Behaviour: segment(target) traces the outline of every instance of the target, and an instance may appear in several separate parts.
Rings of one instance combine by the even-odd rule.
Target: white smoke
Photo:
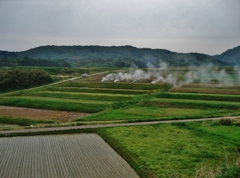
[[[235,79],[239,84],[240,82],[240,66],[235,66],[234,69],[235,75]]]
[[[147,70],[143,70],[139,69],[136,65],[132,65],[128,72],[123,73],[123,72],[116,73],[112,73],[102,78],[102,82],[109,81],[118,82],[122,81],[129,82],[133,83],[139,81],[151,81],[151,84],[162,83],[166,83],[171,85],[174,87],[180,87],[187,84],[198,83],[204,85],[210,84],[214,86],[221,87],[227,87],[235,85],[240,83],[240,67],[234,67],[233,72],[235,74],[234,76],[230,74],[224,69],[220,69],[219,67],[212,64],[205,64],[201,66],[191,66],[182,71],[174,70],[168,63],[159,61],[159,67],[155,67],[152,63],[147,63]]]
[[[222,87],[226,87],[233,86],[235,82],[233,76],[226,72],[225,69],[221,69],[221,71],[218,66],[215,66],[211,64],[207,64],[209,65],[203,65],[198,67],[194,67],[190,68],[189,73],[188,71],[185,75],[185,82],[184,80],[183,84],[189,84],[194,82],[198,82],[200,84],[211,84],[215,86]]]

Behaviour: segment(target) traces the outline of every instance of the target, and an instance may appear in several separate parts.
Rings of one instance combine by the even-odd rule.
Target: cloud
[[[30,48],[43,43],[61,45],[65,44],[70,45],[92,45],[96,44],[103,45],[125,45],[130,44],[138,47],[167,48],[174,51],[185,52],[195,51],[209,53],[219,53],[231,47],[239,45],[240,36],[239,32],[240,28],[239,18],[240,14],[240,4],[239,0],[220,0],[210,1],[204,0],[200,1],[184,0],[147,0],[97,0],[71,0],[67,1],[63,0],[50,0],[46,1],[38,0],[0,0],[0,40],[7,36],[10,40],[0,44],[0,50],[7,47],[14,49]],[[26,44],[18,45],[18,40],[25,38]],[[35,39],[34,43],[31,39]],[[15,44],[12,42],[16,40]]]

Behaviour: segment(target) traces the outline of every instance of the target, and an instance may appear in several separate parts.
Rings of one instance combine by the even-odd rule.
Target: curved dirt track
[[[44,128],[29,129],[15,130],[0,131],[0,134],[9,134],[26,133],[32,133],[41,132],[58,131],[80,129],[85,129],[109,127],[128,126],[144,125],[159,124],[173,123],[180,122],[191,122],[198,121],[215,120],[219,120],[225,118],[225,117],[218,117],[214,118],[209,118],[195,119],[177,120],[159,121],[140,122],[130,123],[126,123],[108,124],[90,125],[75,126],[63,127]],[[230,117],[226,117],[227,118],[235,119],[236,118],[240,118],[240,116],[232,116]]]
[[[101,137],[96,134],[75,134],[73,135],[59,135],[37,136],[24,137],[0,138],[0,147],[1,153],[0,158],[0,165],[1,169],[0,173],[0,177],[9,178],[60,178],[114,178],[140,178],[137,174],[124,159],[115,152]]]

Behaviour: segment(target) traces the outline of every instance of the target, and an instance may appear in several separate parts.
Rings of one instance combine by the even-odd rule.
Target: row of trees
[[[23,57],[25,58],[0,58],[0,66],[33,66],[50,67],[71,67],[70,63],[62,59],[57,60],[43,59],[35,59],[27,57]]]
[[[0,88],[3,89],[9,89],[28,88],[34,86],[36,86],[51,82],[52,80],[49,74],[39,69],[25,70],[17,69],[12,70],[0,71]]]

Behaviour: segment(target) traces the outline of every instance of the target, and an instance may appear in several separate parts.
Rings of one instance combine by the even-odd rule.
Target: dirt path
[[[0,131],[0,134],[4,134],[29,133],[43,132],[54,131],[72,130],[77,129],[82,129],[97,128],[110,127],[129,126],[145,125],[160,124],[172,123],[185,122],[203,121],[210,120],[219,120],[225,118],[226,117],[223,117],[218,117],[214,118],[208,118],[196,119],[178,120],[159,121],[142,122],[128,123],[107,124],[91,125],[74,126],[64,127],[45,128],[28,129],[16,130]],[[230,119],[240,118],[240,116],[230,116],[232,117],[227,117],[226,118],[232,118]]]

